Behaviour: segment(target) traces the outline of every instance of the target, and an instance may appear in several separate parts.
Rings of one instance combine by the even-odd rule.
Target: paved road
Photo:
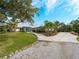
[[[33,45],[31,45],[33,46],[27,49],[24,49],[24,50],[18,53],[17,53],[13,56],[8,59],[79,59],[79,44],[73,43],[63,43],[59,42],[61,43],[57,42],[37,42]]]
[[[41,34],[35,33],[33,34],[36,34],[38,36],[38,40],[46,41],[50,41],[63,42],[70,42],[75,43],[79,43],[79,41],[75,40],[77,39],[77,36],[74,35],[67,32],[61,32],[57,34],[58,35],[48,37]]]

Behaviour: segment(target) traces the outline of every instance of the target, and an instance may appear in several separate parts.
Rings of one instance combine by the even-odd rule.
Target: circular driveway
[[[70,42],[75,43],[79,43],[79,41],[77,41],[77,36],[74,35],[67,32],[61,32],[56,35],[54,36],[44,36],[43,34],[33,33],[37,35],[38,39],[38,40],[45,41],[49,41],[62,42]]]

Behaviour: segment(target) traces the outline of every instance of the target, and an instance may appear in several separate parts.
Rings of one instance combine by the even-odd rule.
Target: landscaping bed
[[[77,39],[78,42],[79,40],[79,34],[75,32],[71,32],[71,34],[78,36]]]
[[[6,56],[13,52],[16,52],[14,51],[19,50],[26,46],[30,45],[31,44],[36,41],[37,41],[37,39],[36,35],[35,35],[31,33],[19,32],[12,32],[10,33],[0,34],[0,57]],[[2,41],[2,39],[3,39],[3,40]]]
[[[53,36],[57,34],[57,32],[45,32],[41,34],[44,34],[42,35],[49,36]]]
[[[77,35],[79,34],[75,32],[71,32],[71,34]]]

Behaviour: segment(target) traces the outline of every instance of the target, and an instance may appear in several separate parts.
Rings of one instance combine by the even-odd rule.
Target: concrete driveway
[[[54,36],[49,36],[49,37],[42,35],[44,34],[33,33],[37,35],[38,39],[39,40],[46,41],[50,41],[63,42],[70,42],[75,43],[79,43],[79,41],[77,41],[77,36],[74,35],[67,32],[61,32],[56,35]]]
[[[40,41],[42,42],[39,41],[37,42],[31,46],[31,47],[27,49],[27,48],[23,50],[18,52],[14,55],[9,58],[10,59],[79,59],[79,44],[73,43],[67,43],[63,42],[65,43],[59,42],[44,42]]]

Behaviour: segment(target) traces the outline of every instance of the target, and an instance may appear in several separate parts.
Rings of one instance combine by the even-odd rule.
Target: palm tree
[[[55,21],[54,24],[54,31],[57,32],[59,27],[61,24],[59,21]]]
[[[45,31],[49,31],[47,32],[51,31],[52,26],[52,22],[46,21],[45,20],[44,27],[45,27]]]
[[[49,36],[50,34],[50,33],[52,26],[52,22],[50,22],[46,20],[44,23],[45,31],[47,34],[45,34]]]

